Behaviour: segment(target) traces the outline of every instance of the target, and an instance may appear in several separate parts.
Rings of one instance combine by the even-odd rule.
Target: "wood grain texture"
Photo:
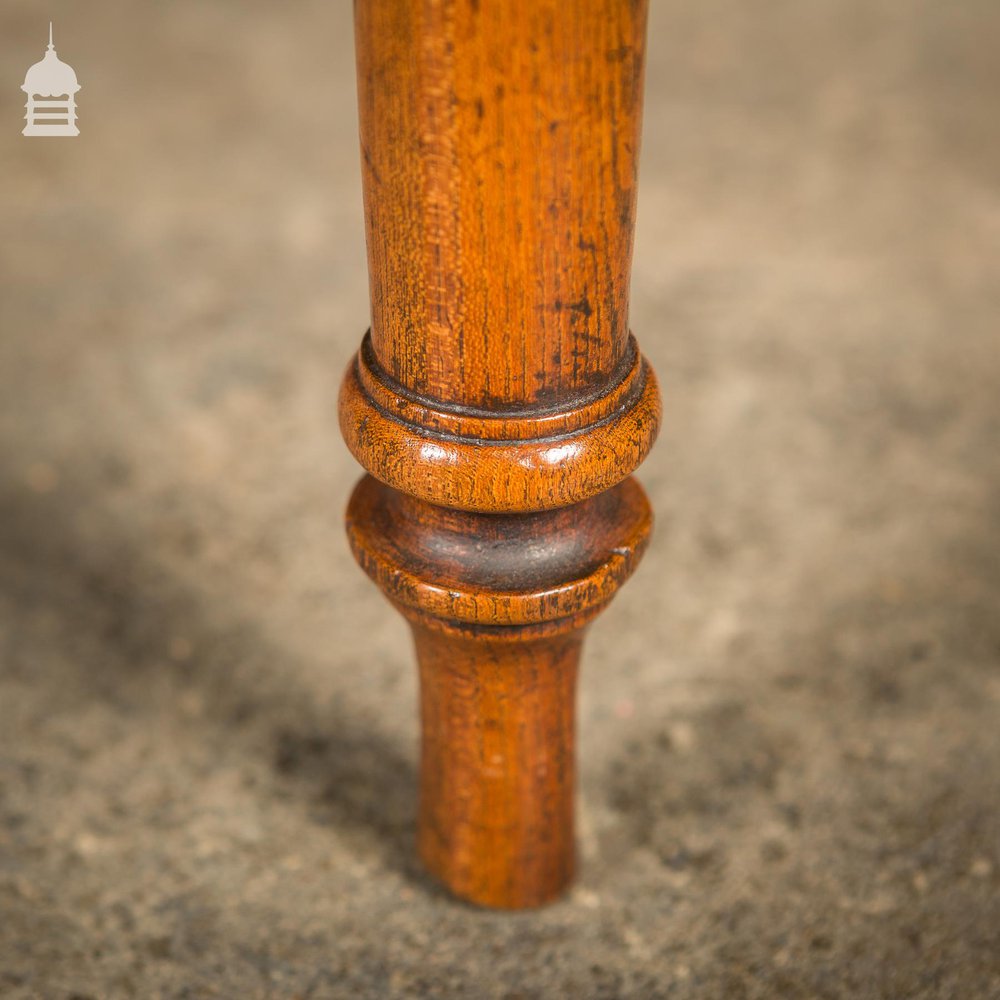
[[[468,414],[431,406],[376,378],[361,353],[345,374],[340,396],[340,423],[344,439],[359,462],[378,479],[402,491],[440,505],[467,510],[502,512],[543,510],[573,504],[611,488],[640,464],[654,443],[659,428],[661,407],[656,377],[641,356],[619,383],[613,383],[605,394],[566,410],[534,413],[521,418]],[[555,431],[561,426],[575,429]]]
[[[571,401],[606,383],[625,353],[644,61],[646,3],[621,0],[424,0],[359,0],[356,6],[359,98],[374,351],[385,370],[403,387],[432,399],[497,413]]]
[[[421,677],[422,747],[419,849],[427,865],[459,896],[488,906],[539,906],[564,890],[573,872],[574,701],[577,667],[584,630],[632,573],[647,545],[653,518],[644,492],[630,475],[653,445],[660,421],[658,382],[628,329],[628,290],[633,232],[646,10],[644,0],[357,0],[355,8],[364,195],[372,305],[371,326],[340,387],[340,423],[347,445],[369,473],[353,493],[346,519],[354,557],[413,626]]]
[[[574,722],[575,687],[582,635],[578,630],[546,638],[526,640],[516,631],[486,636],[458,637],[415,625],[414,636],[420,669],[422,750],[418,847],[426,866],[460,896],[492,907],[515,908],[541,905],[560,895],[574,871],[574,803],[575,781]]]
[[[353,553],[364,570],[410,618],[421,623],[433,618],[436,628],[546,625],[545,635],[582,625],[597,614],[631,574],[645,550],[652,527],[652,513],[643,490],[633,477],[605,493],[568,508],[531,515],[484,515],[440,508],[396,491],[367,476],[357,485],[347,510],[347,530]]]

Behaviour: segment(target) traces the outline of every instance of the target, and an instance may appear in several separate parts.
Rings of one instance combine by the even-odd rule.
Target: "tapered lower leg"
[[[420,670],[422,739],[418,844],[425,865],[459,896],[493,907],[524,907],[542,904],[560,894],[572,877],[574,865],[574,709],[577,670],[582,634],[579,630],[557,637],[524,641],[504,635],[464,637],[417,625],[413,628]]]
[[[427,867],[457,895],[480,904],[504,908],[537,906],[560,895],[572,877],[574,865],[574,705],[578,662],[585,630],[632,571],[647,544],[652,516],[641,486],[631,477],[589,500],[559,510],[503,515],[450,510],[409,496],[368,476],[357,485],[348,508],[348,535],[356,558],[412,625],[420,671],[422,751],[418,835],[420,853]]]

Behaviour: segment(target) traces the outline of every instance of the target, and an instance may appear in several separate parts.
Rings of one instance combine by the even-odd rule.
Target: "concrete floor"
[[[367,322],[349,4],[176,1],[171,4],[6,0],[2,18],[0,322],[0,995],[6,998],[204,997],[681,998],[1000,998],[1000,586],[1000,9],[993,0],[653,1],[632,324],[665,383],[665,430],[642,475],[660,517],[657,537],[637,578],[592,631],[581,687],[581,879],[568,899],[537,914],[495,915],[453,903],[420,875],[411,855],[416,730],[414,673],[406,628],[349,559],[341,513],[358,470],[339,441],[334,404],[339,377]],[[42,55],[50,15],[59,53],[80,75],[80,138],[42,141],[21,137],[22,73]]]

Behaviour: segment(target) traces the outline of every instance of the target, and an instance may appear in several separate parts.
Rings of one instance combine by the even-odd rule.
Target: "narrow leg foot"
[[[422,741],[418,841],[420,854],[428,869],[460,896],[483,905],[503,908],[537,906],[559,896],[572,878],[574,865],[574,720],[576,676],[582,638],[580,629],[549,638],[525,640],[503,636],[458,636],[415,624],[414,633],[420,670]]]

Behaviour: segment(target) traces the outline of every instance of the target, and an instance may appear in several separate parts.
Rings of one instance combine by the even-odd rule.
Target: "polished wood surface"
[[[495,412],[558,404],[603,388],[626,354],[629,274],[632,247],[646,14],[645,3],[619,0],[428,0],[360,0],[356,7],[359,101],[372,307],[372,344],[385,370],[401,387],[435,400]]]
[[[575,864],[574,829],[575,754],[574,749],[575,686],[582,637],[579,630],[534,640],[510,629],[467,637],[446,636],[434,629],[416,625],[414,632],[420,669],[422,744],[419,832],[419,850],[424,862],[460,896],[504,907],[528,907],[546,902],[571,880]]]
[[[648,541],[652,516],[641,488],[629,475],[652,447],[661,417],[657,382],[628,329],[628,290],[634,221],[646,12],[645,2],[525,0],[357,0],[356,11],[360,123],[372,309],[371,328],[345,375],[340,398],[341,426],[349,448],[371,475],[359,482],[348,509],[348,533],[356,559],[412,624],[421,676],[422,760],[418,846],[425,862],[457,895],[487,905],[513,908],[541,904],[563,892],[573,872],[574,701],[577,666],[584,630],[634,569]]]

